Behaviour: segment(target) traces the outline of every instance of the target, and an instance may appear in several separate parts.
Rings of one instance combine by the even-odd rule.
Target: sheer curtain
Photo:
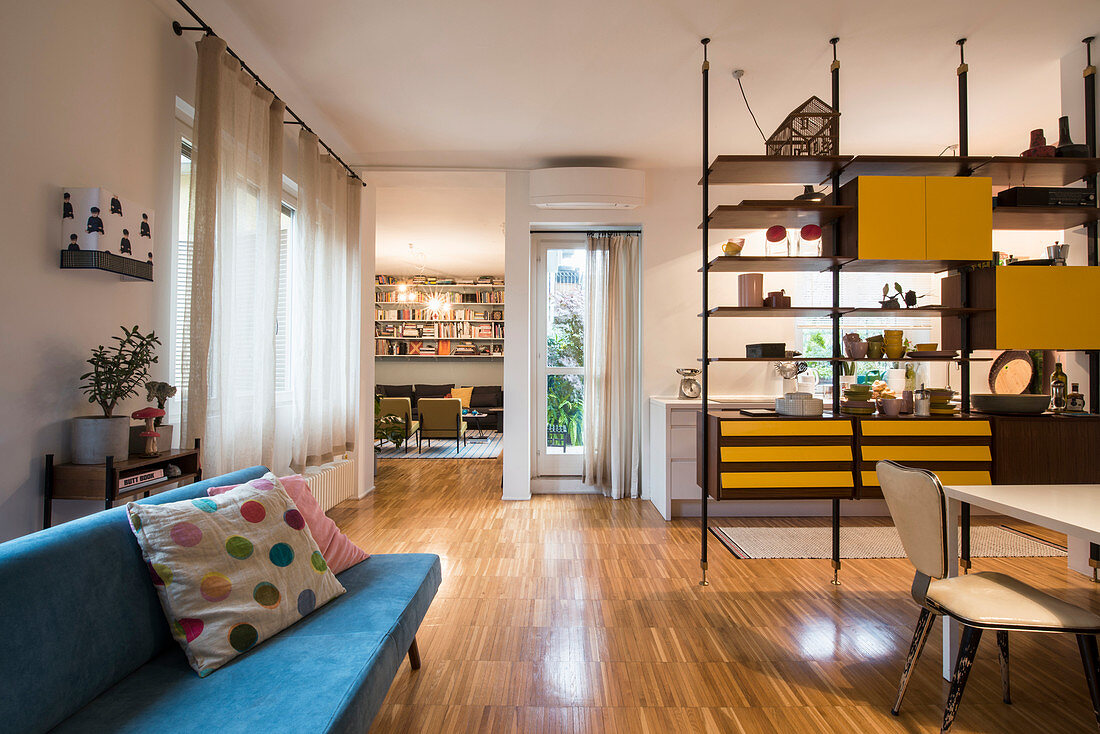
[[[615,499],[640,496],[641,406],[640,400],[641,386],[641,276],[639,238],[635,235],[589,235],[587,243],[586,304],[584,467],[584,484],[600,488],[604,494]]]
[[[361,191],[359,182],[349,177],[331,156],[318,154],[318,137],[303,129],[299,135],[298,197],[292,265],[291,319],[293,411],[291,467],[297,472],[310,465],[322,463],[353,449],[358,415],[359,306],[359,207]]]
[[[190,360],[181,432],[189,446],[195,437],[203,439],[203,466],[211,476],[251,465],[272,463],[275,414],[274,362],[283,159],[283,119],[285,105],[255,83],[226,51],[226,43],[215,36],[204,36],[198,43],[196,110],[190,224],[193,230],[194,254],[191,289]]]

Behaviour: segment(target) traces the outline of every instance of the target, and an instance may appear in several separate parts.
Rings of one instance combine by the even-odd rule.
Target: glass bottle
[[[1062,364],[1058,361],[1055,365],[1055,369],[1051,377],[1051,408],[1052,412],[1059,413],[1064,412],[1067,407],[1068,379],[1062,368]]]
[[[1072,388],[1070,392],[1067,396],[1067,411],[1070,412],[1080,413],[1085,412],[1085,400],[1084,395],[1080,392],[1078,383],[1072,383]]]

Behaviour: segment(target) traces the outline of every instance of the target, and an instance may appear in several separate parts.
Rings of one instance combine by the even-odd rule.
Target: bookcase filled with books
[[[376,275],[375,353],[377,359],[470,359],[499,360],[503,358],[505,287],[503,278],[489,275],[470,278],[431,276]]]

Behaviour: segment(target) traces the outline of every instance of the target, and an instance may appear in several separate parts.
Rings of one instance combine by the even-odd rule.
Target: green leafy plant
[[[381,415],[381,396],[375,395],[375,440],[391,441],[398,448],[402,447],[405,441],[405,426],[403,418],[395,415]]]
[[[547,394],[547,427],[563,429],[571,445],[577,446],[582,444],[584,402],[583,393],[567,376],[555,376],[550,378]]]
[[[138,386],[142,384],[148,374],[149,365],[159,361],[153,350],[162,343],[153,331],[146,335],[140,333],[139,326],[135,325],[132,330],[121,326],[123,336],[112,336],[115,343],[108,347],[101,345],[92,350],[92,356],[86,361],[93,368],[81,376],[81,389],[88,397],[88,402],[99,405],[106,417],[111,418],[118,403],[138,394]]]
[[[150,381],[145,384],[147,394],[146,398],[147,402],[156,402],[159,409],[164,410],[167,400],[175,396],[177,392],[177,388],[165,382],[154,381]],[[163,416],[159,416],[154,419],[154,427],[158,427],[162,425],[163,421]]]

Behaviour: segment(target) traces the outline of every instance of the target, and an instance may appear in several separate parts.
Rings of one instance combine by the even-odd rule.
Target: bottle
[[[1063,412],[1067,409],[1068,380],[1066,375],[1062,369],[1062,364],[1057,362],[1051,378],[1051,408],[1052,412],[1059,413]]]
[[[1078,383],[1072,383],[1072,388],[1066,399],[1068,412],[1082,413],[1085,412],[1085,400],[1084,395],[1080,392]]]

